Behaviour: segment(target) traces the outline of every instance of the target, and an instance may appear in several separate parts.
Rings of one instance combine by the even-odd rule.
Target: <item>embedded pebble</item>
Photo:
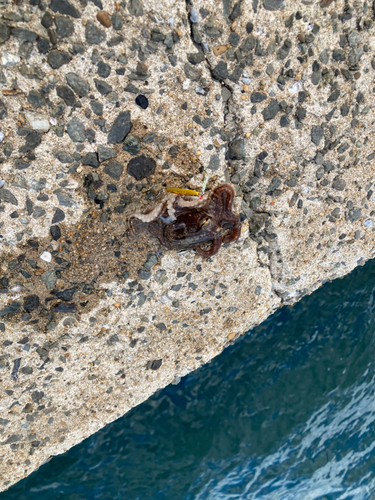
[[[103,26],[108,28],[111,27],[111,19],[109,13],[106,11],[99,11],[96,16],[97,19]]]
[[[130,160],[128,164],[127,170],[128,174],[135,178],[138,181],[143,179],[149,176],[154,173],[156,166],[155,160],[151,158],[144,155],[141,155]]]
[[[67,124],[66,129],[69,136],[73,142],[84,142],[86,137],[85,134],[85,129],[84,125],[81,120],[80,121],[77,117],[73,117]]]
[[[40,256],[41,259],[46,262],[51,262],[52,258],[52,256],[50,252],[46,251],[44,251]]]
[[[131,127],[130,116],[130,111],[125,111],[120,113],[119,113],[114,122],[108,135],[108,139],[107,140],[108,144],[115,144],[123,141],[126,136],[129,132]]]
[[[29,111],[25,111],[25,116],[31,127],[35,130],[39,132],[44,133],[48,132],[50,128],[50,124],[49,119],[47,115],[37,113]]]

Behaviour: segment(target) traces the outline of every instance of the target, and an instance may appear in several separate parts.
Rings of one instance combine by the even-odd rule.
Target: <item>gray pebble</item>
[[[3,101],[1,99],[0,102],[0,120],[3,120],[8,114],[7,109]]]
[[[61,38],[66,38],[71,36],[74,32],[74,27],[73,23],[70,19],[65,17],[61,15],[56,15],[54,21],[55,22],[57,35]]]
[[[263,0],[263,5],[266,10],[275,11],[284,9],[284,4],[283,0]]]
[[[106,35],[104,31],[102,30],[95,24],[91,21],[88,21],[85,28],[85,32],[86,42],[90,44],[99,44],[105,40],[106,39]]]
[[[7,41],[10,37],[10,31],[11,33],[10,27],[5,24],[1,22],[0,23],[0,44],[1,44]]]
[[[268,106],[262,111],[262,113],[264,120],[270,120],[274,118],[280,110],[280,106],[277,100],[276,99],[272,99]]]
[[[34,32],[26,29],[20,28],[12,28],[11,30],[11,34],[20,40],[23,41],[33,42],[36,41],[38,35]]]
[[[90,167],[97,168],[99,165],[98,154],[95,152],[88,152],[90,153],[86,153],[84,157],[82,159],[82,164],[85,165],[92,166]]]
[[[1,188],[0,191],[0,201],[1,201],[12,204],[18,206],[18,202],[16,198],[11,192],[11,191],[5,188]]]
[[[113,90],[111,85],[110,85],[106,82],[102,80],[94,79],[94,82],[97,89],[103,96],[108,95]]]
[[[134,156],[138,154],[141,148],[141,142],[139,138],[130,134],[128,134],[124,141],[123,146],[123,150]]]
[[[227,79],[229,76],[228,70],[227,63],[223,61],[219,61],[219,62],[212,70],[212,76],[216,79],[220,81]]]
[[[50,9],[54,12],[58,12],[62,14],[68,15],[72,17],[77,19],[81,17],[81,14],[78,9],[71,4],[68,0],[52,0],[50,4]]]
[[[51,270],[49,271],[48,271],[41,276],[41,278],[47,289],[50,290],[54,288],[57,280],[57,275],[56,277],[55,271]]]
[[[74,106],[76,100],[74,92],[69,87],[65,86],[57,86],[56,88],[56,92],[59,97],[64,100],[65,104],[68,106]]]
[[[144,269],[139,269],[137,273],[139,278],[143,280],[148,280],[151,276],[151,272],[143,270]]]
[[[311,141],[317,146],[318,146],[323,136],[323,134],[324,132],[322,127],[316,126],[318,127],[313,127],[311,130]]]
[[[117,31],[121,29],[123,26],[123,21],[121,15],[118,13],[116,12],[112,14],[111,18],[112,28]]]
[[[120,113],[119,113],[114,122],[108,135],[107,144],[115,144],[123,141],[129,132],[131,127],[130,116],[130,111],[125,111]]]
[[[112,160],[114,161],[110,161],[106,166],[105,165],[104,172],[111,177],[116,180],[119,180],[121,175],[122,175],[124,169],[124,165],[116,160]]]
[[[56,208],[51,224],[56,224],[64,220],[65,219],[65,215],[64,211],[59,208]]]
[[[53,68],[51,69],[57,69],[64,65],[69,63],[71,59],[71,57],[67,52],[56,50],[52,50],[48,55],[47,60],[48,64]]]
[[[116,157],[116,150],[112,148],[105,146],[102,145],[98,146],[98,152],[99,162],[103,162],[109,159]]]
[[[77,73],[70,72],[65,75],[65,77],[68,85],[76,92],[79,97],[85,97],[87,96],[90,89],[88,82],[79,76]]]
[[[240,138],[236,139],[230,143],[229,142],[228,151],[228,158],[231,160],[240,160],[246,157],[246,153],[244,145],[244,139]]]
[[[141,3],[140,0],[129,0],[128,4],[127,5],[129,12],[132,15],[138,17],[143,15],[143,8]]]
[[[188,63],[186,63],[184,67],[185,76],[191,80],[196,82],[200,80],[202,73],[198,68],[196,68],[190,64]]]
[[[98,65],[97,66],[97,74],[102,78],[106,78],[110,75],[111,71],[111,67],[109,64],[102,62],[104,61],[99,61]]]
[[[339,191],[343,191],[344,190],[346,186],[346,182],[342,179],[335,179],[332,184],[332,188]]]
[[[84,142],[86,137],[85,134],[85,129],[84,125],[81,120],[80,121],[77,117],[73,117],[68,123],[66,127],[66,130],[70,138],[73,142]]]

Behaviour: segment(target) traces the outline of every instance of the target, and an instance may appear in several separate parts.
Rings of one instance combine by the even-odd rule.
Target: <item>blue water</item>
[[[130,500],[224,500],[235,499],[300,500],[375,499],[375,262],[371,262],[342,279],[326,285],[291,308],[284,307],[260,326],[251,331],[207,365],[187,376],[178,385],[168,387],[68,452],[53,459],[30,476],[0,495],[0,500],[89,500],[93,499]]]

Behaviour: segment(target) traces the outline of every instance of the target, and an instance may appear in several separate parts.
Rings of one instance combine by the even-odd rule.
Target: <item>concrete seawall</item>
[[[375,186],[375,55],[374,3],[363,1],[302,0],[179,1],[34,0],[0,1],[0,491],[5,490],[57,454],[62,453],[120,416],[155,392],[209,361],[236,339],[285,304],[291,305],[326,282],[342,276],[374,256]],[[208,174],[207,193],[224,183],[232,184],[236,193],[234,211],[242,217],[241,237],[206,260],[194,251],[169,250],[147,232],[129,237],[126,223],[131,214],[145,211],[164,188],[187,188],[200,191]]]

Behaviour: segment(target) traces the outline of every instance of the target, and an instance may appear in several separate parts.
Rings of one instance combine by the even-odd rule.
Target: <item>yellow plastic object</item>
[[[165,191],[168,192],[175,193],[173,194],[178,194],[186,196],[200,196],[201,193],[194,190],[177,188],[165,188]]]

